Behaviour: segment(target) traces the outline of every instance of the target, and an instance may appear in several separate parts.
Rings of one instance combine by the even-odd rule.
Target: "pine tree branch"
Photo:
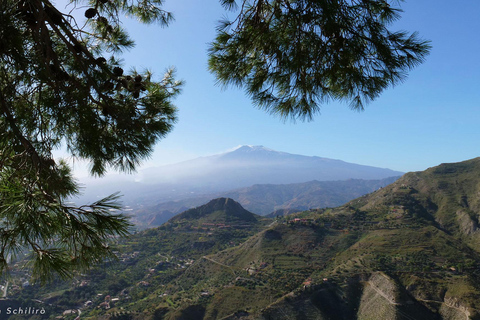
[[[27,153],[31,156],[34,166],[38,169],[40,168],[42,163],[40,157],[35,148],[28,139],[24,137],[24,136],[18,127],[14,118],[12,115],[8,106],[4,95],[1,86],[0,89],[0,104],[2,112],[5,118],[9,124],[12,131],[17,138],[21,143]]]

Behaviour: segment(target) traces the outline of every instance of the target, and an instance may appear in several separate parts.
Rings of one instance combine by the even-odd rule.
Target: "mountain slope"
[[[435,223],[438,227],[466,240],[476,249],[480,250],[480,230],[478,230],[478,224],[480,217],[480,158],[477,158],[458,163],[444,164],[426,170],[422,172],[414,172],[406,174],[394,183],[376,192],[352,201],[349,204],[363,210],[371,210],[376,207],[407,206],[415,206],[412,210],[415,214]]]

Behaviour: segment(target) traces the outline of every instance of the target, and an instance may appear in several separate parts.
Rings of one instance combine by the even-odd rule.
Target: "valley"
[[[218,198],[177,215],[161,226],[137,232],[130,237],[112,242],[118,258],[65,282],[59,280],[46,286],[30,285],[22,286],[21,282],[28,278],[28,268],[14,273],[16,281],[11,281],[8,298],[15,302],[45,307],[51,319],[60,315],[65,319],[74,319],[80,313],[64,314],[67,310],[80,310],[82,319],[347,319],[480,319],[480,258],[478,221],[480,214],[480,158],[459,163],[445,164],[424,171],[406,174],[392,184],[333,208],[311,209],[270,218],[251,213],[231,198]]]

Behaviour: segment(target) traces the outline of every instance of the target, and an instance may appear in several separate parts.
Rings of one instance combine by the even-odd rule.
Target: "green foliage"
[[[33,252],[32,266],[34,279],[48,280],[55,271],[63,277],[71,276],[73,270],[89,267],[112,255],[107,243],[113,236],[126,236],[130,224],[125,216],[114,212],[120,208],[118,195],[113,195],[92,204],[76,207],[66,201],[79,193],[67,163],[53,161],[52,151],[64,145],[73,157],[90,161],[91,174],[102,176],[108,168],[130,172],[150,154],[155,143],[171,130],[176,120],[176,110],[171,101],[179,92],[182,83],[174,79],[173,70],[168,70],[162,80],[156,82],[150,72],[124,72],[117,57],[120,52],[133,46],[133,42],[122,28],[119,20],[121,13],[133,16],[146,23],[157,22],[165,26],[172,18],[171,14],[159,9],[163,1],[71,1],[71,10],[85,10],[84,3],[91,7],[85,11],[86,23],[78,21],[70,14],[60,11],[49,0],[0,0],[0,230],[1,236],[0,259],[0,273],[5,270],[10,259],[27,249]]]
[[[416,33],[392,32],[386,27],[399,18],[400,9],[395,7],[387,0],[322,1],[306,0],[242,0],[237,18],[232,21],[222,21],[218,28],[217,36],[210,49],[209,67],[221,84],[242,86],[257,106],[285,118],[311,118],[318,110],[320,104],[331,99],[346,100],[354,110],[362,110],[365,104],[379,96],[384,89],[405,79],[407,71],[423,61],[430,47],[427,41],[420,40]],[[235,1],[225,0],[221,3],[230,10],[236,10]]]

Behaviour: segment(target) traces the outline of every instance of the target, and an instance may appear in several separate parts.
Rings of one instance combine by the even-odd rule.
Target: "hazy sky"
[[[478,147],[480,139],[480,66],[479,59],[480,1],[470,0],[408,0],[400,5],[405,12],[394,28],[418,32],[422,38],[431,40],[433,48],[425,63],[414,69],[404,83],[386,91],[363,112],[351,111],[347,104],[333,103],[322,105],[320,113],[310,122],[286,122],[252,106],[250,101],[240,89],[232,88],[225,90],[215,84],[215,79],[207,70],[207,44],[214,39],[216,22],[225,15],[234,16],[224,11],[217,0],[166,0],[165,9],[173,12],[176,19],[169,27],[145,26],[126,20],[125,25],[137,46],[124,55],[126,65],[149,68],[160,78],[167,66],[176,66],[178,77],[186,82],[183,92],[175,102],[179,109],[179,120],[173,131],[158,144],[152,158],[143,167],[166,164],[222,152],[241,144],[262,145],[275,150],[306,155],[313,155],[403,171],[417,171],[446,162],[456,162],[479,156]]]

